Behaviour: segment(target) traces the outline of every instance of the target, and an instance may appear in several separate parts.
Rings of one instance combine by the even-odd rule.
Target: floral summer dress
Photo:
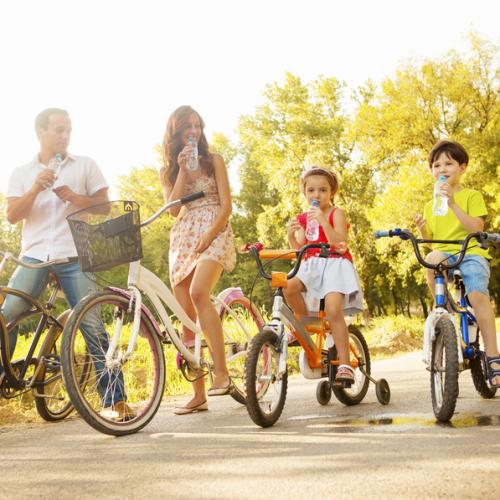
[[[200,260],[212,260],[220,263],[226,272],[232,271],[235,267],[236,257],[233,240],[233,233],[229,221],[214,239],[206,250],[200,253],[193,251],[201,236],[210,229],[220,209],[220,201],[215,178],[202,175],[194,181],[186,186],[185,196],[200,191],[205,193],[204,197],[193,201],[187,204],[182,208],[170,232],[169,265],[170,286],[174,287],[184,280],[193,270]]]

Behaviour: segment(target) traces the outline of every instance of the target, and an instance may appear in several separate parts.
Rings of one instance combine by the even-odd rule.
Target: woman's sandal
[[[336,376],[334,382],[336,385],[340,385],[343,382],[354,383],[355,379],[354,376],[354,372],[353,368],[349,365],[342,364],[338,367]]]
[[[212,387],[207,391],[207,395],[210,396],[221,396],[225,395],[230,394],[233,388],[233,384],[230,378],[229,381],[227,385],[223,387]]]
[[[187,406],[175,407],[173,411],[174,414],[179,415],[185,415],[187,414],[200,412],[209,410],[208,409],[208,404],[206,400],[205,401],[197,405],[193,406]]]
[[[500,357],[486,357],[487,361],[488,377],[490,384],[492,388],[500,388],[500,383],[494,384],[492,380],[496,377],[500,377]],[[494,368],[492,364],[497,364],[499,368]]]

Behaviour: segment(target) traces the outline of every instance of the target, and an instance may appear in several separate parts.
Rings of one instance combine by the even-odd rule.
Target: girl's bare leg
[[[222,265],[217,262],[208,260],[202,260],[198,264],[195,270],[191,284],[190,291],[190,296],[196,310],[201,327],[206,337],[212,356],[214,364],[214,373],[213,388],[222,388],[227,386],[230,380],[226,364],[223,334],[221,321],[213,304],[210,298],[211,293],[221,275],[223,270]]]
[[[325,298],[325,314],[329,321],[332,333],[339,357],[340,364],[350,365],[349,346],[349,339],[347,326],[345,321],[343,309],[344,303],[344,294],[334,292],[326,295]]]
[[[305,290],[303,283],[297,278],[292,278],[287,282],[287,286],[283,289],[283,293],[287,303],[296,315],[307,315],[308,313],[302,294]]]
[[[196,311],[192,302],[189,292],[193,276],[193,273],[192,273],[173,289],[174,295],[189,317],[194,322],[196,322]],[[206,401],[205,384],[203,376],[201,378],[193,382],[192,385],[194,393],[192,398],[184,405],[188,408],[197,406]],[[190,345],[194,344],[195,333],[183,326],[183,340],[185,344]]]

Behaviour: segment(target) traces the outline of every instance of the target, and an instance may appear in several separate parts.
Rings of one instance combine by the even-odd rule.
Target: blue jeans
[[[87,295],[96,292],[96,284],[87,274],[82,272],[78,262],[71,262],[66,264],[59,264],[40,269],[30,269],[19,266],[13,274],[9,282],[9,287],[26,293],[35,298],[39,297],[46,288],[50,271],[57,276],[69,304],[73,308]],[[92,313],[86,314],[85,319],[81,324],[81,329],[92,357],[97,379],[99,380],[98,387],[104,406],[109,406],[113,403],[125,399],[124,383],[121,372],[117,374],[109,373],[106,369],[103,361],[104,355],[109,345],[109,339],[100,315],[95,309]],[[21,298],[11,295],[7,295],[1,311],[7,323],[29,308],[29,304]],[[11,358],[17,342],[17,328],[9,331],[10,351]],[[21,257],[24,262],[36,264],[42,261],[28,257]]]

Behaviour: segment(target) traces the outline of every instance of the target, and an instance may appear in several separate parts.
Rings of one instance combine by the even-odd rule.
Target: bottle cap
[[[444,175],[440,175],[438,179],[440,182],[444,182],[446,181],[446,177]]]
[[[315,207],[319,206],[319,201],[315,199],[313,199],[311,203],[311,206],[315,206]]]

